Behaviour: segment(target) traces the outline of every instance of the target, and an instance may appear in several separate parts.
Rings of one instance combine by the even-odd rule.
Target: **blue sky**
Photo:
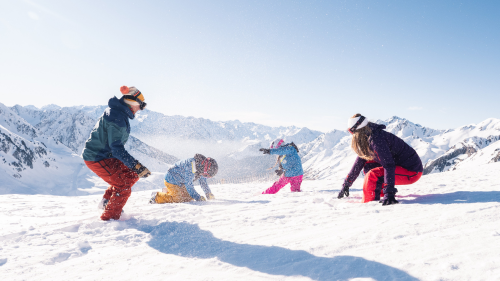
[[[195,116],[216,120],[230,120],[251,121],[268,125],[298,125],[320,130],[345,129],[347,118],[359,112],[371,119],[384,119],[396,115],[428,127],[443,129],[479,122],[489,117],[500,118],[500,1],[184,1],[0,1],[0,83],[2,91],[0,102],[10,106],[17,104],[41,106],[54,103],[62,106],[106,104],[109,97],[120,95],[120,85],[135,85],[144,93],[150,109],[169,115]]]

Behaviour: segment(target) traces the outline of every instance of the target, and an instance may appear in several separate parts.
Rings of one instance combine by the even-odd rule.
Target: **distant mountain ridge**
[[[272,167],[276,159],[257,151],[261,147],[269,147],[269,143],[276,138],[282,138],[287,142],[295,142],[299,148],[306,179],[335,179],[344,178],[350,170],[356,156],[350,147],[351,136],[347,131],[333,130],[325,133],[295,126],[273,127],[237,121],[213,121],[202,118],[170,116],[147,109],[136,114],[135,120],[131,120],[131,135],[126,145],[128,151],[151,170],[156,171],[155,178],[159,178],[176,161],[201,153],[217,159],[220,169],[218,178],[241,177],[274,173]],[[39,109],[33,106],[14,106],[10,108],[0,104],[0,167],[3,172],[2,178],[11,187],[0,189],[0,193],[13,193],[22,186],[27,193],[80,194],[90,186],[87,181],[93,174],[88,170],[79,156],[84,144],[97,120],[107,106],[85,106],[63,107],[51,105]],[[437,130],[419,125],[403,118],[394,116],[386,120],[377,120],[372,122],[386,125],[386,130],[401,138],[416,150],[425,166],[424,174],[442,172],[495,162],[500,160],[500,119],[490,118],[480,123],[447,130]],[[37,187],[36,175],[47,174],[57,182],[51,186],[63,186],[66,181],[66,189],[56,188],[51,191],[43,187]],[[157,184],[150,181],[137,187],[141,189],[158,188]]]
[[[386,120],[377,120],[372,122],[386,125],[386,131],[390,132],[401,138],[417,151],[424,165],[424,174],[439,172],[463,168],[468,159],[479,158],[474,163],[483,164],[498,161],[499,155],[492,153],[489,159],[475,157],[482,153],[483,149],[493,144],[499,144],[500,136],[500,120],[493,118],[488,119],[476,125],[472,124],[449,130],[437,130],[419,125],[400,117],[394,116]],[[301,145],[301,156],[307,178],[322,179],[337,179],[344,178],[351,168],[356,156],[350,147],[351,135],[343,131],[333,130],[322,135],[310,143]]]

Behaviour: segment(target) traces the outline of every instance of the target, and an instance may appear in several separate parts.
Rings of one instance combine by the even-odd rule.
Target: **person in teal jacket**
[[[153,192],[150,202],[151,204],[174,203],[179,203],[193,201],[203,201],[215,199],[207,183],[207,179],[215,176],[218,170],[218,165],[214,158],[207,157],[197,153],[193,158],[189,158],[185,160],[175,163],[168,171],[165,177],[164,183],[166,187],[162,192]],[[194,188],[193,181],[199,180],[200,185],[206,196],[206,198],[198,194]]]
[[[279,169],[275,171],[280,177],[280,179],[264,192],[261,194],[274,194],[276,193],[287,184],[290,183],[292,192],[299,192],[303,177],[303,172],[302,163],[299,155],[298,154],[299,151],[297,147],[293,142],[284,144],[282,139],[278,139],[272,142],[269,149],[263,148],[260,149],[264,154],[279,155],[277,162],[279,165]]]
[[[131,193],[132,186],[142,177],[146,177],[150,175],[150,171],[126,151],[124,147],[130,133],[130,126],[129,119],[133,119],[136,112],[145,108],[144,96],[137,88],[133,87],[122,86],[120,89],[123,95],[120,99],[114,97],[109,100],[107,108],[97,122],[85,144],[82,154],[83,159],[88,168],[110,185],[103,196],[103,198],[99,205],[104,211],[101,217],[102,220],[119,219],[123,208],[127,201]]]

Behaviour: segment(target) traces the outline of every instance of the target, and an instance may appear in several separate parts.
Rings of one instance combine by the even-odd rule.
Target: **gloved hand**
[[[396,194],[398,190],[393,186],[387,186],[383,189],[384,191],[384,198],[378,202],[381,203],[382,203],[383,206],[388,205],[394,204],[398,204],[399,203],[395,198],[395,194]]]
[[[263,152],[263,154],[270,154],[270,149],[262,148],[258,150]]]
[[[345,184],[343,184],[342,188],[338,195],[338,199],[340,199],[344,197],[344,195],[347,197],[349,197],[349,187],[351,187]]]
[[[279,170],[275,170],[275,173],[279,176],[280,176],[285,172],[281,169],[277,169]]]
[[[215,197],[212,193],[208,193],[207,195],[206,193],[207,199],[208,200],[214,200],[215,198]]]
[[[200,196],[200,198],[196,201],[207,201],[204,196]]]
[[[132,170],[137,173],[137,175],[141,178],[147,178],[151,173],[147,168],[138,162],[134,167]]]

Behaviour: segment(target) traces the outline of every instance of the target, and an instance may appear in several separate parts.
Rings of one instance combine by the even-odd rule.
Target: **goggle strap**
[[[140,94],[141,93],[139,90],[138,94],[135,95],[124,95],[125,100],[126,99],[130,99],[135,101],[139,103],[140,105],[140,109],[143,110],[146,106],[148,104],[142,101],[138,98],[137,97],[136,95]]]

